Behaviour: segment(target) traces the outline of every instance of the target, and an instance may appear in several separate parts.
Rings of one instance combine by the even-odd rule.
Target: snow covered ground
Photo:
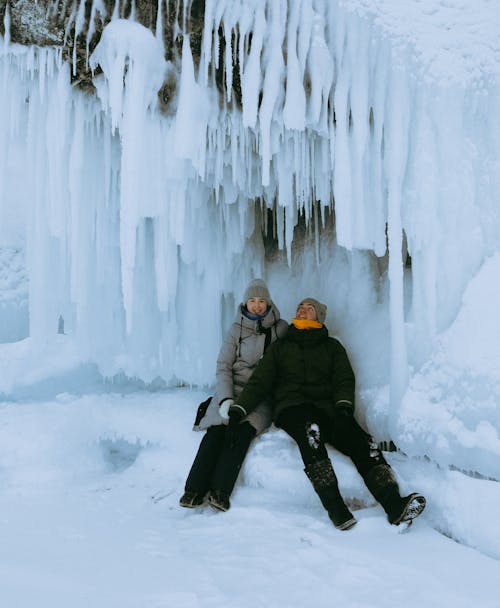
[[[348,532],[335,531],[303,474],[298,450],[283,432],[273,429],[255,442],[240,476],[229,512],[223,514],[206,507],[195,511],[179,508],[178,498],[201,435],[190,430],[197,403],[207,394],[184,389],[163,392],[77,396],[65,393],[45,402],[3,402],[0,407],[0,605],[10,608],[50,607],[190,608],[323,607],[340,605],[344,608],[441,607],[499,607],[498,580],[500,573],[500,485],[493,481],[474,479],[459,472],[439,469],[432,463],[388,453],[404,491],[415,489],[425,492],[430,505],[406,534],[388,524],[380,507],[374,504],[350,462],[335,451],[331,452],[345,496],[357,507],[358,526]]]

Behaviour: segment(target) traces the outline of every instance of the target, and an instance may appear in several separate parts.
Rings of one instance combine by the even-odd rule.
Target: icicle
[[[200,62],[200,75],[202,75],[202,84],[207,87],[208,81],[208,73],[209,67],[212,61],[212,49],[214,38],[214,17],[216,0],[205,0],[205,7],[204,30],[203,35]]]
[[[328,101],[334,77],[334,62],[326,42],[324,33],[325,25],[324,18],[320,15],[316,13],[310,25],[306,22],[308,33],[310,27],[310,47],[307,59],[307,71],[310,81],[310,92],[307,113],[307,119],[308,125],[321,133],[327,132],[327,119]],[[301,30],[304,30],[306,26],[303,24]]]
[[[225,45],[225,54],[226,94],[226,98],[229,103],[232,97],[233,79],[233,59],[232,36],[232,31],[229,25],[224,27]]]
[[[408,139],[408,110],[409,106],[408,87],[401,70],[393,72],[388,103],[386,124],[387,126],[385,147],[388,176],[388,229],[390,305],[391,337],[391,373],[390,400],[391,416],[389,422],[391,430],[395,431],[396,415],[408,383],[408,370],[404,312],[402,244],[403,232],[401,217],[401,199],[403,179],[407,161]]]
[[[130,21],[136,21],[136,5],[135,0],[131,0],[131,8],[129,18]]]
[[[111,21],[118,20],[120,17],[120,12],[119,14],[120,8],[120,0],[114,0],[114,5],[113,12],[111,17]]]
[[[297,1],[292,4],[291,10],[288,16],[287,27],[287,36],[286,91],[285,102],[283,110],[283,119],[285,128],[292,129],[303,130],[305,126],[306,97],[303,85],[304,75],[297,56],[297,32],[299,25],[299,19],[301,7],[301,2]]]
[[[6,51],[10,44],[11,37],[10,28],[10,4],[6,3],[4,18],[3,24],[4,26],[4,38],[3,42],[4,46],[4,51]]]
[[[76,13],[75,22],[75,42],[78,35],[82,32],[85,25],[85,8],[86,0],[80,0],[80,4]]]
[[[284,34],[284,18],[286,14],[286,0],[280,0],[272,4],[270,10],[271,16],[269,25],[270,31],[270,40],[267,54],[263,90],[263,95],[259,113],[261,137],[262,179],[263,186],[268,186],[270,182],[270,165],[272,157],[271,126],[274,110],[282,90],[284,74],[284,63],[282,51],[282,45]]]
[[[314,250],[316,263],[319,267],[320,262],[319,247],[319,223],[318,208],[317,204],[313,206],[314,236]]]
[[[190,11],[191,0],[182,0],[183,9],[182,20],[182,31],[183,33],[187,33],[188,29],[187,22]]]
[[[351,68],[351,81],[349,91],[349,134],[352,163],[351,168],[351,190],[352,240],[354,247],[369,249],[373,244],[369,235],[369,230],[371,222],[371,200],[370,193],[367,191],[368,201],[364,200],[364,176],[366,172],[366,156],[369,122],[368,85],[368,64],[359,65],[359,56],[368,56],[367,43],[368,39],[360,29],[359,25],[353,18],[347,29],[351,34],[348,50],[349,64]]]
[[[265,35],[266,25],[264,6],[259,6],[256,11],[252,32],[252,41],[249,55],[244,66],[240,65],[242,76],[241,80],[242,96],[243,120],[243,125],[251,129],[255,127],[258,111],[259,95],[261,91],[261,84],[262,78],[260,60]]]
[[[157,92],[163,82],[166,66],[163,56],[163,43],[157,40],[150,31],[137,23],[123,20],[118,20],[108,24],[90,60],[92,66],[100,65],[109,84],[110,93],[109,97],[103,93],[103,101],[110,107],[113,129],[119,129],[123,145],[121,180],[120,240],[122,257],[122,278],[124,305],[126,313],[127,329],[131,332],[134,315],[133,298],[133,282],[135,262],[137,224],[140,206],[141,182],[145,174],[144,170],[137,172],[137,165],[144,167],[146,146],[144,138],[148,136],[146,117],[148,108],[155,107]],[[104,91],[101,84],[98,90]]]
[[[156,38],[164,44],[163,29],[163,0],[158,0],[157,9],[156,30],[155,35],[156,33]]]
[[[349,139],[349,117],[348,94],[348,84],[345,80],[346,76],[340,76],[336,82],[334,100],[336,122],[335,135],[335,161],[333,177],[336,218],[336,233],[339,244],[349,249],[353,246],[351,221],[352,221],[350,204],[351,198],[351,161]]]
[[[287,208],[284,212],[285,220],[285,250],[286,250],[288,266],[291,267],[292,259],[292,244],[294,232],[294,229],[297,223],[297,215],[298,215],[296,206],[292,206]]]
[[[95,22],[96,16],[98,12],[104,16],[106,12],[101,0],[92,0],[91,8],[86,37],[86,68],[89,69],[89,48],[90,42],[95,32]]]
[[[205,171],[203,160],[203,155],[205,148],[208,99],[204,96],[203,91],[196,81],[194,70],[194,65],[190,45],[189,36],[186,35],[183,40],[182,59],[182,69],[179,89],[178,108],[176,118],[176,143],[175,152],[178,158],[190,159],[201,176]]]

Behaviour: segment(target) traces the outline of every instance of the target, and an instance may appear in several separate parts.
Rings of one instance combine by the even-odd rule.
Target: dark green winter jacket
[[[282,411],[290,407],[305,404],[312,404],[331,414],[336,406],[353,408],[355,379],[354,374],[345,350],[339,341],[328,336],[328,331],[324,325],[318,329],[299,330],[294,325],[290,325],[286,336],[269,347],[239,397],[237,403],[250,413],[266,395],[272,394],[274,403],[273,420],[277,419]]]

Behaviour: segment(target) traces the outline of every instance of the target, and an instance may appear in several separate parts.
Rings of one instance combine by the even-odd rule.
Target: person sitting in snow
[[[285,338],[270,346],[235,403],[230,404],[229,415],[245,417],[251,414],[264,397],[272,395],[274,401],[273,418],[276,425],[284,430],[296,441],[305,466],[305,471],[335,527],[344,531],[355,525],[356,520],[345,504],[339,490],[337,479],[325,446],[326,442],[350,457],[371,493],[384,509],[391,524],[398,525],[402,522],[409,522],[423,511],[426,499],[416,492],[402,498],[393,472],[370,435],[363,430],[354,418],[354,397],[355,377],[345,349],[338,340],[330,337],[324,324],[327,307],[313,298],[305,298],[300,303]]]
[[[206,501],[217,510],[226,511],[230,508],[230,497],[246,454],[253,438],[264,431],[271,423],[271,407],[264,394],[248,416],[241,416],[239,408],[233,409],[234,401],[239,395],[268,346],[287,333],[288,323],[280,319],[279,311],[273,302],[265,282],[256,278],[247,286],[235,320],[226,336],[218,356],[216,374],[216,394],[199,406],[194,430],[208,429],[202,440],[185,484],[185,491],[180,500],[180,506],[193,508],[203,505]]]

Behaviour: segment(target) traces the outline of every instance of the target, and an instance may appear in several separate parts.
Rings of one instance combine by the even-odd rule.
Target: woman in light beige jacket
[[[265,430],[271,423],[271,406],[263,401],[249,416],[243,417],[237,410],[228,415],[229,408],[238,397],[269,344],[285,335],[289,325],[280,316],[279,311],[272,301],[266,283],[257,278],[248,285],[235,320],[225,338],[217,360],[216,394],[199,407],[194,430],[207,430],[202,440],[185,484],[185,491],[180,500],[181,506],[193,508],[204,504],[206,499],[211,506],[219,510],[226,511],[230,508],[230,497],[246,454],[253,438]]]

